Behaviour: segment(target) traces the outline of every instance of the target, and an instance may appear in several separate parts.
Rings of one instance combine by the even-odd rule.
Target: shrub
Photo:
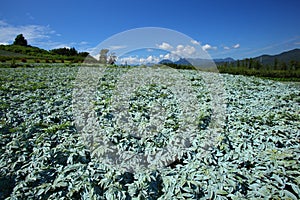
[[[6,58],[5,57],[1,57],[0,60],[2,63],[6,62]]]
[[[17,66],[15,59],[13,58],[11,61],[10,67],[12,68],[16,68]]]

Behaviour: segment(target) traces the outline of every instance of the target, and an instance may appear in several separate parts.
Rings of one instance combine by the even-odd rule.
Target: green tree
[[[65,56],[77,56],[78,54],[77,50],[73,47],[71,48],[67,48],[66,47],[62,48],[54,49],[50,50],[51,53]]]
[[[260,61],[256,60],[253,60],[254,66],[253,67],[258,70],[261,70],[259,69],[263,68],[263,66]]]
[[[77,50],[73,47],[71,49],[70,47],[69,54],[70,56],[74,56],[78,55],[78,54]]]
[[[240,67],[240,60],[238,58],[237,63],[237,67]]]
[[[278,66],[279,62],[277,58],[275,58],[274,63],[274,68],[276,71],[279,67]]]
[[[254,63],[253,58],[250,58],[249,60],[249,64],[248,68],[250,69],[254,68]]]
[[[248,68],[250,68],[250,61],[249,60],[251,59],[247,58],[245,60],[245,66]]]
[[[24,34],[21,34],[17,35],[13,44],[16,45],[25,46],[29,45],[27,43],[27,41],[23,35]]]
[[[281,68],[280,66],[281,70],[287,70],[287,68],[288,68],[286,63],[284,62],[283,62],[280,64]]]
[[[297,62],[295,60],[291,60],[289,63],[289,69],[291,70],[295,70],[296,68]]]
[[[295,70],[299,70],[300,68],[300,62],[298,62],[300,61],[296,62]]]

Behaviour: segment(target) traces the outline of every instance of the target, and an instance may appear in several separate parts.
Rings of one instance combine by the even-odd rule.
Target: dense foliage
[[[186,69],[193,70],[196,68],[194,66],[190,65],[184,65],[173,63],[162,63],[162,64],[170,67],[176,69]]]
[[[15,45],[0,45],[0,61],[2,66],[9,66],[13,61],[18,63],[22,62],[29,63],[64,63],[64,61],[73,62],[77,63],[78,62],[83,62],[86,57],[87,57],[88,53],[86,52],[79,52],[74,48],[64,48],[54,49],[49,51],[36,47],[28,45],[27,46]]]
[[[250,77],[227,75],[220,75],[224,82],[226,105],[226,119],[224,129],[216,139],[216,145],[206,150],[205,156],[203,156],[203,138],[207,138],[208,126],[202,123],[210,123],[210,117],[201,118],[198,135],[191,145],[188,152],[172,165],[157,169],[150,169],[136,173],[117,170],[101,161],[86,144],[83,136],[76,128],[72,111],[72,93],[78,69],[74,67],[56,67],[52,68],[0,68],[0,199],[194,199],[300,199],[300,142],[300,120],[299,113],[300,95],[299,88],[292,85]],[[165,86],[159,85],[146,85],[136,90],[129,108],[131,113],[136,115],[138,124],[144,120],[152,101],[164,102],[170,107],[169,111],[177,113],[176,106],[172,103],[175,99]],[[108,68],[99,80],[96,99],[94,99],[95,109],[100,120],[109,121],[110,96],[116,87],[117,81],[129,68]],[[193,70],[182,70],[181,72],[191,81],[205,112],[214,108],[210,105],[211,97],[203,77],[210,75]],[[108,132],[107,136],[114,140],[117,147],[130,147],[135,141],[125,135]],[[140,146],[133,146],[133,150],[145,147],[148,143],[150,148],[168,142],[168,135],[154,137],[152,147],[150,139]],[[167,125],[173,127],[178,119],[176,114]]]
[[[276,58],[274,59],[272,64],[265,64],[260,61],[261,60],[249,58],[251,59],[238,60],[234,62],[226,63],[222,63],[218,65],[218,69],[220,73],[224,73],[246,75],[263,77],[276,78],[280,78],[299,81],[300,79],[300,63],[299,61],[291,60],[287,62],[281,61]]]
[[[13,44],[16,45],[25,46],[29,45],[27,43],[27,41],[24,37],[23,34],[18,34],[20,35],[17,35]]]
[[[86,52],[81,52],[79,53],[74,47],[70,48],[63,47],[65,48],[59,48],[50,50],[50,53],[59,55],[68,56],[78,56],[85,57],[89,54]]]

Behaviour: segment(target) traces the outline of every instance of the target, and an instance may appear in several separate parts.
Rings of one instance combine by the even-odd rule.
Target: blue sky
[[[74,47],[81,51],[89,51],[108,38],[121,32],[135,28],[150,27],[160,27],[174,30],[187,35],[196,41],[214,58],[232,57],[236,59],[257,56],[263,54],[273,54],[300,47],[300,0],[275,0],[271,1],[257,0],[224,1],[218,0],[135,0],[85,1],[53,0],[49,1],[27,0],[20,1],[12,0],[2,0],[0,11],[0,44],[12,43],[17,34],[23,33],[31,45],[49,49],[61,47]]]

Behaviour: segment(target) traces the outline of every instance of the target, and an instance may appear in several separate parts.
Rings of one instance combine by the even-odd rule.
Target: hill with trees
[[[247,75],[251,75],[265,77],[285,79],[290,79],[298,81],[300,80],[300,49],[294,49],[289,51],[288,51],[275,55],[263,55],[256,57],[252,58],[248,58],[241,60],[237,60],[233,62],[226,62],[218,65],[218,68],[221,73],[225,73]]]
[[[74,47],[70,48],[65,48],[67,47],[54,49],[48,51],[48,50],[43,49],[29,45],[27,41],[21,33],[15,39],[12,45],[0,45],[0,62],[4,63],[13,61],[17,62],[44,63],[62,63],[66,62],[77,63],[85,61],[83,60],[90,54],[87,52],[78,52]]]
[[[219,59],[213,59],[214,63],[216,64],[220,73],[225,73],[247,75],[285,79],[300,81],[300,49],[294,49],[275,55],[263,55],[252,58],[247,58],[240,60],[235,60],[231,58]],[[22,34],[17,35],[13,44],[7,45],[0,45],[0,61],[3,66],[15,66],[15,63],[80,63],[85,60],[93,63],[98,61],[86,52],[78,52],[74,47],[70,48],[65,47],[48,50],[43,49],[29,45],[27,41]],[[165,60],[160,61],[159,64],[164,64],[177,69],[195,69],[191,63],[202,65],[211,65],[212,59],[209,63],[204,59],[192,59],[182,58],[177,61]],[[106,51],[101,54],[106,61],[108,59],[108,63],[114,64],[116,60],[116,55],[112,54],[108,57]]]
[[[278,64],[283,63],[287,63],[287,64],[292,61],[299,62],[300,62],[300,49],[294,49],[289,51],[283,52],[277,55],[262,55],[254,58],[254,60],[261,62],[261,64],[266,65],[273,65],[276,61],[277,63]]]

